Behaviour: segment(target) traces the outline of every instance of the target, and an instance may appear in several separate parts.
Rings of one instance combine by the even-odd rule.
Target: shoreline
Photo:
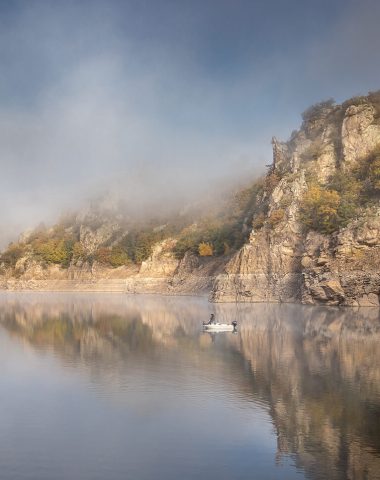
[[[66,289],[30,288],[0,288],[0,294],[7,294],[5,293],[15,294],[19,293],[26,294],[32,293],[41,294],[45,293],[54,294],[102,294],[123,295],[132,297],[136,296],[171,297],[193,297],[207,300],[207,303],[214,305],[229,305],[233,304],[240,305],[258,305],[262,304],[283,305],[297,305],[305,307],[318,307],[342,309],[356,310],[361,309],[380,309],[375,305],[349,305],[345,304],[335,305],[331,305],[319,303],[314,304],[298,302],[285,302],[269,300],[257,301],[241,301],[237,300],[231,301],[214,301],[210,300],[210,292],[170,292],[148,291],[142,291],[134,292],[123,290],[79,289]]]

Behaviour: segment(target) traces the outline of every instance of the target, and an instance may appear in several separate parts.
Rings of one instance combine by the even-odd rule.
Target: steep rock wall
[[[211,299],[216,302],[233,301],[256,302],[264,301],[279,302],[291,302],[298,301],[309,304],[379,306],[380,284],[380,207],[376,205],[361,210],[360,218],[353,220],[344,228],[332,235],[322,235],[315,232],[305,232],[300,221],[300,208],[304,192],[308,189],[307,179],[315,179],[322,185],[327,183],[337,170],[346,172],[372,151],[380,142],[380,127],[375,118],[375,107],[367,102],[358,106],[350,105],[343,112],[341,106],[327,106],[316,118],[305,120],[299,132],[294,132],[289,142],[282,143],[273,138],[273,172],[282,177],[267,199],[267,218],[263,228],[258,231],[252,230],[249,241],[227,264],[222,274],[216,277],[211,294]],[[278,218],[274,223],[270,218]]]

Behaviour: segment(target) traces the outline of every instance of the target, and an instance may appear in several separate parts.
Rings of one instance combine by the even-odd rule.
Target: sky
[[[96,192],[109,189],[120,192],[134,209],[143,201],[152,208],[163,203],[193,199],[217,185],[256,177],[272,160],[271,137],[287,140],[292,130],[300,126],[300,113],[313,103],[332,97],[339,101],[380,88],[380,1],[374,0],[69,0],[62,2],[43,0],[0,0],[0,239],[9,239],[24,229],[56,219],[60,211],[75,208]]]

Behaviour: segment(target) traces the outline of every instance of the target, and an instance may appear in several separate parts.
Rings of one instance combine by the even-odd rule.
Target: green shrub
[[[24,254],[25,250],[23,246],[15,244],[10,244],[5,252],[1,254],[0,259],[0,263],[5,263],[3,264],[7,267],[14,267],[17,262]]]
[[[343,102],[342,105],[343,109],[345,110],[351,106],[357,106],[362,105],[368,103],[368,97],[363,95],[357,95]]]
[[[57,239],[54,238],[46,240],[36,240],[33,245],[33,249],[35,254],[47,263],[61,264],[63,266],[68,266],[72,257],[72,254],[74,242],[68,239]]]
[[[331,98],[324,101],[319,102],[311,106],[302,113],[302,118],[304,122],[313,122],[317,120],[323,116],[333,108],[335,104],[335,99]]]
[[[126,251],[120,246],[115,246],[111,248],[110,263],[112,267],[117,267],[125,265],[131,262],[128,255]]]
[[[378,122],[380,118],[380,90],[376,91],[369,92],[367,96],[362,95],[360,96],[356,96],[342,103],[342,109],[345,111],[348,107],[353,106],[357,106],[370,103],[375,107],[375,122]]]
[[[260,178],[254,182],[250,186],[235,193],[231,199],[227,200],[217,214],[209,217],[204,216],[197,224],[182,230],[178,236],[178,240],[174,248],[175,257],[181,259],[188,251],[199,256],[199,244],[209,244],[214,256],[226,255],[240,248],[248,238],[253,219],[265,219],[264,212],[266,205],[262,200],[264,191],[268,192],[274,189],[282,177],[277,173],[272,171],[265,177]]]
[[[380,90],[372,92],[369,92],[368,97],[368,98],[371,103],[375,108],[375,121],[379,122],[378,121],[380,120]]]
[[[357,165],[350,171],[338,171],[334,174],[325,188],[312,182],[308,191],[304,196],[301,208],[301,220],[306,229],[312,229],[324,233],[331,233],[348,224],[349,221],[356,216],[361,206],[364,206],[374,199],[377,199],[380,195],[380,143],[369,155],[357,163]]]
[[[82,245],[79,241],[78,241],[73,244],[72,255],[74,261],[76,261],[80,259],[85,257],[85,251]]]
[[[380,193],[380,143],[369,155],[360,161],[355,168],[354,172],[357,178],[362,184],[362,190],[363,198],[368,200],[373,197],[377,197]]]
[[[199,232],[183,232],[175,245],[173,250],[176,258],[181,260],[185,255],[187,251],[194,254],[198,254],[198,246],[201,241],[201,238]]]
[[[136,264],[140,264],[151,256],[154,244],[162,240],[167,237],[168,233],[164,230],[155,231],[155,230],[146,229],[141,231],[136,230],[129,233],[122,240],[119,245],[123,249],[130,260]]]
[[[307,230],[314,230],[322,233],[329,234],[335,231],[340,225],[340,218],[338,212],[340,201],[340,197],[338,192],[334,190],[323,189],[317,184],[310,186],[310,187],[304,196],[300,211],[300,215],[301,221]]]
[[[111,251],[109,248],[105,247],[99,247],[94,253],[94,260],[102,264],[110,264],[110,261]]]
[[[340,201],[338,210],[338,214],[340,219],[340,226],[345,226],[348,222],[351,219],[356,215],[361,201],[361,197],[362,183],[350,172],[337,171],[331,179],[329,183],[328,188],[331,190],[337,191],[340,197]]]
[[[238,223],[232,222],[225,224],[218,222],[214,223],[213,225],[211,221],[203,223],[193,230],[185,229],[181,234],[174,248],[175,257],[181,260],[187,251],[197,255],[202,255],[198,246],[205,244],[210,246],[212,250],[212,255],[219,256],[227,254],[232,250],[240,248],[246,239],[246,235],[242,230],[242,226]]]
[[[130,260],[126,251],[119,245],[118,246],[114,246],[110,248],[105,247],[101,247],[97,249],[94,255],[94,259],[100,263],[111,266],[114,268],[122,266],[128,264]]]

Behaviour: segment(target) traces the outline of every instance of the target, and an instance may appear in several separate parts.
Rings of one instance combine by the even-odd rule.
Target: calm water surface
[[[2,293],[0,299],[0,479],[108,479],[165,479],[380,479],[380,322],[378,309],[336,309],[305,307],[294,305],[209,305],[205,299],[115,295]],[[239,321],[239,333],[202,334],[200,324],[213,310],[220,321]]]

